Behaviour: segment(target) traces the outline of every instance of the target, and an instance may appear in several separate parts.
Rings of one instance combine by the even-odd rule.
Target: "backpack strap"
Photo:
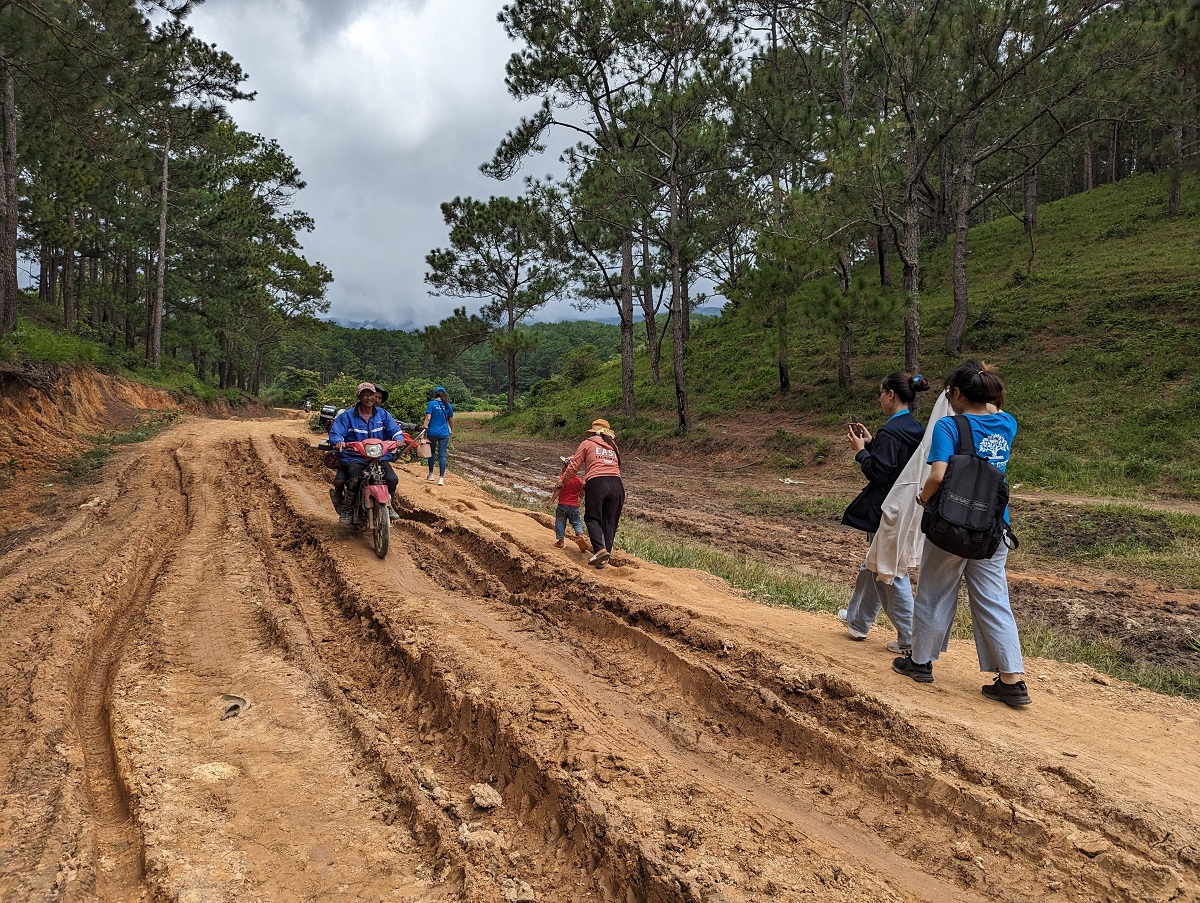
[[[973,436],[970,423],[966,416],[961,414],[956,414],[954,420],[958,433],[958,439],[956,453],[962,455],[978,456],[973,441]]]

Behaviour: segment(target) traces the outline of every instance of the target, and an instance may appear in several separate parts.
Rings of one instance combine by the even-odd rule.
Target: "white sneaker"
[[[859,631],[850,625],[848,621],[848,609],[842,609],[837,612],[837,618],[845,627],[850,637],[856,640],[863,640],[867,637],[867,633]]]
[[[890,652],[900,655],[911,652],[911,644],[902,644],[898,641],[891,641],[886,644],[886,649]]]
[[[435,480],[435,476],[433,472],[430,472],[427,477],[426,480],[428,482],[432,482]]]
[[[440,486],[444,486],[445,482],[444,477],[440,477],[437,481],[437,485]]]

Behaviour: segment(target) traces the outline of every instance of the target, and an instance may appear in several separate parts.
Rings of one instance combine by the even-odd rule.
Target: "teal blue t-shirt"
[[[965,415],[971,427],[973,444],[977,454],[984,458],[1005,473],[1018,427],[1017,422],[1013,416],[1005,412],[993,414],[977,415],[971,414]],[[958,428],[953,416],[939,418],[934,427],[927,462],[931,464],[937,462],[947,462],[957,449],[958,437]],[[1006,508],[1005,519],[1009,520],[1009,513]]]

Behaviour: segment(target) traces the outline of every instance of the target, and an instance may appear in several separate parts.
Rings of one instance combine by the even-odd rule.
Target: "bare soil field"
[[[927,687],[892,674],[883,634],[852,644],[832,616],[757,605],[707,574],[617,556],[620,566],[595,571],[576,548],[554,549],[549,514],[505,505],[477,482],[544,488],[559,448],[473,439],[455,453],[445,487],[425,483],[418,468],[401,468],[390,554],[378,560],[365,536],[337,525],[312,435],[301,420],[187,420],[148,441],[120,448],[92,485],[5,491],[0,557],[0,781],[0,900],[450,900],[493,901],[1004,900],[1200,900],[1200,705],[1103,678],[1087,667],[1031,660],[1032,706],[1017,712],[983,698],[973,648],[955,643]],[[861,540],[829,519],[742,514],[734,496],[752,485],[773,493],[809,490],[768,476],[705,471],[628,455],[630,514],[685,535],[848,581],[863,551]],[[1191,592],[1031,562],[1012,571],[1017,604],[1084,612],[1122,608],[1157,631],[1194,631],[1198,601]]]

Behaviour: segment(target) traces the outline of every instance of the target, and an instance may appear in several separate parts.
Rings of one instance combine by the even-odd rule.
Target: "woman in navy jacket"
[[[874,437],[861,423],[850,423],[846,439],[855,452],[855,459],[869,482],[842,515],[842,523],[868,533],[868,541],[879,528],[883,503],[898,477],[923,438],[924,428],[909,410],[918,393],[930,387],[923,376],[899,371],[887,376],[881,383],[879,400],[882,411],[888,419]],[[838,616],[853,639],[864,639],[882,607],[897,628],[897,641],[888,644],[889,651],[902,652],[911,647],[913,600],[909,578],[906,574],[889,585],[876,580],[873,572],[861,567],[849,607],[838,612]]]

